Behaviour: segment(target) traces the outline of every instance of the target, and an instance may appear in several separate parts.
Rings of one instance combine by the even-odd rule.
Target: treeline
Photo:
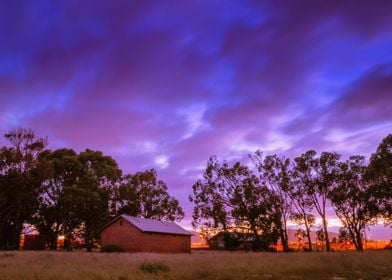
[[[193,225],[202,228],[206,232],[216,233],[220,231],[252,234],[253,250],[267,250],[280,239],[282,243],[284,251],[289,251],[287,229],[288,222],[293,221],[306,230],[302,233],[307,237],[308,250],[313,251],[310,236],[311,227],[315,225],[316,215],[322,220],[322,228],[318,232],[319,239],[325,240],[326,250],[330,252],[330,242],[328,231],[327,209],[331,206],[340,220],[357,250],[363,250],[362,238],[365,228],[381,219],[387,226],[392,224],[392,135],[388,135],[379,145],[376,151],[372,154],[368,163],[363,156],[355,155],[343,160],[338,153],[323,152],[319,154],[311,150],[293,159],[272,155],[265,156],[260,151],[250,156],[252,165],[237,162],[232,165],[225,161],[220,161],[215,157],[210,158],[202,178],[193,185],[193,193],[189,198],[194,204]]]
[[[71,149],[47,150],[47,138],[38,138],[32,130],[18,128],[4,135],[11,145],[0,149],[0,249],[18,249],[20,237],[24,225],[29,224],[28,228],[36,228],[41,235],[45,236],[47,245],[52,249],[57,249],[57,240],[60,235],[65,236],[64,246],[68,249],[72,249],[72,241],[77,238],[83,240],[88,252],[99,235],[99,229],[114,217],[120,214],[127,214],[141,217],[174,221],[183,219],[184,213],[177,200],[169,195],[167,185],[162,181],[157,179],[157,173],[153,169],[133,174],[123,174],[115,160],[99,151],[88,150],[78,153]]]

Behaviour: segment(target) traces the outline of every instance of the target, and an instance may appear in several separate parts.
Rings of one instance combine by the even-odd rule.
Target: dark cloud
[[[360,78],[348,87],[347,92],[344,93],[341,98],[334,103],[333,113],[332,117],[334,126],[350,128],[365,127],[382,122],[392,122],[392,64],[378,65],[370,69]]]

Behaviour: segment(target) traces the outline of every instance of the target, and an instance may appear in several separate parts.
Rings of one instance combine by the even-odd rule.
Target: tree
[[[310,232],[311,234],[311,228],[314,226],[315,222],[315,217],[311,214],[307,214],[306,209],[306,207],[302,205],[304,204],[299,204],[300,206],[298,208],[300,212],[297,212],[292,215],[291,218],[297,225],[301,226],[305,226],[305,234],[302,236],[307,238],[308,246],[307,251],[312,251],[313,249],[311,237]],[[298,202],[301,203],[301,202],[302,201]],[[292,204],[295,205],[295,203]]]
[[[260,179],[273,193],[276,197],[277,201],[276,205],[277,207],[276,212],[279,213],[279,229],[280,237],[284,252],[285,251],[289,251],[287,228],[287,223],[293,214],[292,207],[292,201],[289,194],[290,190],[290,159],[282,157],[282,159],[276,155],[263,157],[262,152],[258,151],[251,157],[256,163],[259,173]]]
[[[335,210],[336,214],[344,226],[349,232],[356,249],[359,251],[363,251],[362,238],[362,234],[366,227],[374,222],[377,214],[376,210],[376,205],[373,205],[372,192],[369,183],[365,178],[366,167],[364,163],[365,159],[363,156],[352,156],[347,160],[340,164],[340,170],[336,185],[330,190],[329,197]]]
[[[311,227],[315,224],[315,217],[311,213],[314,208],[312,198],[308,194],[308,186],[310,179],[310,173],[308,176],[309,171],[305,163],[308,161],[309,153],[308,155],[304,154],[300,158],[296,158],[294,166],[291,168],[290,175],[291,182],[290,187],[288,193],[294,206],[293,213],[291,217],[299,226],[304,225],[306,232],[306,236],[308,240],[308,251],[312,251],[311,231]]]
[[[347,244],[347,243],[352,241],[353,239],[346,227],[342,227],[339,229],[339,233],[338,237],[339,243],[343,244]]]
[[[1,197],[0,202],[0,248],[18,249],[19,245],[19,238],[23,228],[23,224],[36,210],[38,203],[38,197],[40,190],[40,186],[41,176],[40,171],[37,167],[37,160],[38,156],[44,149],[47,144],[47,140],[43,138],[37,138],[32,130],[19,128],[5,134],[5,138],[11,143],[12,147],[3,147],[0,151],[0,193]]]
[[[222,232],[223,237],[224,247],[227,250],[232,251],[236,249],[241,245],[240,234],[233,232]]]
[[[300,228],[295,232],[295,236],[297,240],[298,244],[298,250],[300,250],[302,246],[302,242],[304,238],[305,236],[306,238],[307,232]]]
[[[371,191],[372,195],[372,198],[377,206],[377,210],[380,217],[384,219],[385,224],[388,224],[392,226],[392,134],[390,134],[384,138],[377,148],[376,152],[371,155],[370,162],[367,169],[366,176],[368,179],[372,181]]]
[[[298,178],[306,189],[306,195],[322,219],[322,223],[325,235],[326,247],[327,251],[330,251],[330,244],[327,226],[326,207],[330,190],[334,187],[338,173],[338,162],[340,158],[340,155],[336,153],[323,152],[318,159],[316,156],[316,152],[311,150],[295,159],[296,165],[296,169]]]
[[[203,175],[203,179],[199,180],[192,186],[193,190],[193,195],[189,196],[189,200],[195,204],[193,214],[193,219],[192,223],[194,227],[200,226],[204,229],[216,229],[226,231],[233,225],[235,224],[235,219],[230,214],[230,210],[235,207],[232,202],[232,198],[234,191],[234,186],[230,183],[225,182],[223,171],[229,168],[227,163],[224,163],[223,166],[219,163],[216,157],[211,157],[207,163],[207,167]]]
[[[175,221],[174,220],[180,221],[184,216],[184,211],[180,206],[178,200],[169,195],[166,183],[161,180],[158,180],[156,170],[152,169],[142,172],[138,172],[133,175],[128,175],[124,176],[118,190],[117,205],[118,203],[118,214],[126,214],[134,216],[138,216],[151,219]]]
[[[31,222],[38,230],[41,234],[46,236],[48,244],[51,249],[57,249],[57,239],[59,234],[64,231],[64,220],[69,218],[68,208],[61,204],[66,188],[75,185],[80,174],[82,166],[75,151],[71,149],[59,149],[54,151],[46,151],[42,153],[39,158],[39,168],[44,172],[44,177],[41,186],[41,192],[39,197],[40,203],[37,213],[32,217]]]
[[[203,179],[198,180],[193,186],[193,194],[189,200],[195,204],[193,216],[193,225],[222,230],[227,231],[239,230],[252,233],[254,238],[253,250],[267,250],[270,245],[276,243],[279,236],[279,222],[280,214],[275,211],[278,199],[266,186],[261,184],[260,180],[245,166],[238,162],[231,166],[226,162],[220,163],[215,157],[211,157],[207,164],[207,167],[203,175]]]
[[[92,250],[93,241],[98,237],[99,229],[111,219],[110,212],[110,195],[122,173],[115,160],[108,156],[103,155],[101,151],[93,151],[88,149],[78,155],[78,160],[81,165],[81,171],[76,184],[67,189],[66,195],[64,200],[66,205],[70,207],[70,212],[74,214],[70,216],[68,224],[72,225],[74,222],[79,220],[85,245],[88,251]],[[68,235],[72,234],[69,230]]]

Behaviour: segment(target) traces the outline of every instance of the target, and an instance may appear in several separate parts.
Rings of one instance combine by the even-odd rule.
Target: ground
[[[188,254],[108,253],[62,252],[40,252],[16,251],[0,252],[0,279],[112,279],[117,280],[136,279],[211,279],[218,280],[251,279],[385,279],[392,280],[392,250],[368,251],[361,253],[351,251],[343,252],[321,253],[316,252],[312,253],[262,253],[198,251]]]

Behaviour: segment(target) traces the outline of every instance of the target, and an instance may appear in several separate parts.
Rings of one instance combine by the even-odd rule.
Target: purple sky
[[[0,133],[20,126],[34,129],[39,136],[49,136],[50,148],[70,147],[80,151],[86,148],[98,149],[114,157],[125,172],[156,168],[160,177],[168,183],[171,194],[180,199],[189,220],[192,207],[187,200],[192,185],[201,173],[209,156],[216,155],[223,159],[240,159],[258,149],[283,155],[295,156],[309,149],[336,151],[341,153],[370,155],[384,136],[392,132],[392,1],[145,1],[61,1],[0,1]]]

